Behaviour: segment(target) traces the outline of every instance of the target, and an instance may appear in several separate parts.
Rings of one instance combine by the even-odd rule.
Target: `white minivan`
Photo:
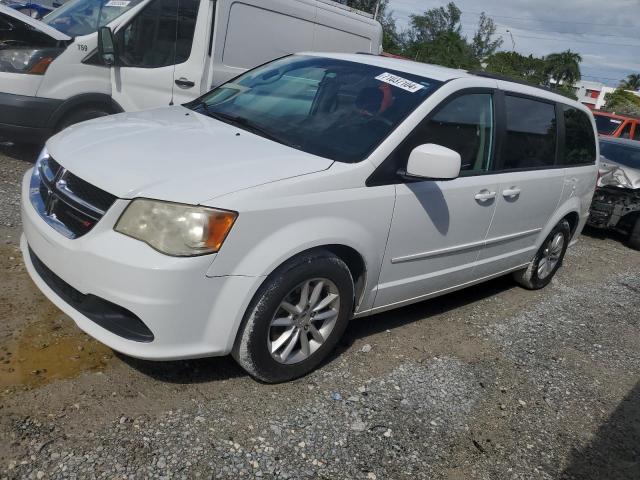
[[[382,27],[369,14],[351,9],[330,0],[71,0],[39,21],[0,4],[0,137],[18,141],[38,142],[74,123],[114,113],[185,103],[255,66],[298,51],[367,52],[377,54],[381,51]],[[106,64],[99,52],[99,34],[114,47]]]
[[[420,301],[510,273],[527,289],[547,286],[562,263],[567,246],[574,242],[585,224],[596,182],[598,151],[593,117],[584,105],[542,89],[415,62],[369,55],[304,53],[283,58],[253,70],[186,105],[115,115],[75,125],[49,139],[33,170],[25,176],[22,193],[23,236],[21,246],[27,269],[37,286],[83,330],[119,352],[140,358],[162,360],[231,354],[253,376],[269,383],[295,378],[315,368],[335,346],[351,318],[366,316]]]

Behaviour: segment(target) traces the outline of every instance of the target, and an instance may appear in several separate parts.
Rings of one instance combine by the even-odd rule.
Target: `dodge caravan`
[[[39,22],[0,4],[0,138],[38,142],[74,123],[123,111],[133,111],[187,102],[253,67],[297,51],[319,50],[380,53],[383,27],[368,14],[351,9],[331,0],[70,0]],[[99,49],[99,33],[113,48],[106,63]]]
[[[304,53],[283,58],[251,71],[185,105],[95,119],[71,127],[49,139],[33,170],[24,177],[22,204],[24,231],[21,246],[27,269],[37,286],[84,331],[123,354],[147,359],[164,360],[232,354],[243,368],[260,381],[277,382],[299,377],[316,367],[337,343],[349,320],[414,303],[510,273],[527,289],[539,289],[550,282],[585,223],[596,182],[598,151],[594,119],[582,104],[540,89],[416,62],[369,55]]]

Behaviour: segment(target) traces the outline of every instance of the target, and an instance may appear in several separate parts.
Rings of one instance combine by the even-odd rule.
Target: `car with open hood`
[[[610,138],[602,138],[600,142],[601,158],[597,189],[594,197],[588,222],[592,227],[617,231],[627,235],[629,246],[640,251],[640,142],[626,139]]]

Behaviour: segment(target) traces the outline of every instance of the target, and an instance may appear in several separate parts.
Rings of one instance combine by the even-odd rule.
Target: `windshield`
[[[640,169],[640,141],[638,147],[613,143],[611,142],[600,142],[601,155],[606,158],[606,159],[634,169]]]
[[[623,123],[622,120],[600,115],[594,115],[595,119],[597,128],[599,134],[608,135],[613,134],[618,127]]]
[[[145,0],[71,0],[43,18],[42,21],[71,37],[86,35],[95,32],[101,27],[107,24],[135,6]]]
[[[231,83],[225,84],[186,106],[198,112],[235,125],[305,152],[342,162],[358,162],[365,158],[419,105],[440,86],[441,82],[401,72],[364,64],[333,59],[307,56],[291,56],[265,65],[243,75]]]

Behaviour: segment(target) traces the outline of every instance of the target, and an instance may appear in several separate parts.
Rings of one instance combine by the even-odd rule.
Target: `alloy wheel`
[[[331,333],[339,316],[340,306],[340,297],[336,285],[331,281],[325,278],[317,278],[303,282],[287,294],[278,307],[270,323],[267,340],[269,352],[277,362],[285,364],[293,364],[301,362],[308,358],[322,346]]]

